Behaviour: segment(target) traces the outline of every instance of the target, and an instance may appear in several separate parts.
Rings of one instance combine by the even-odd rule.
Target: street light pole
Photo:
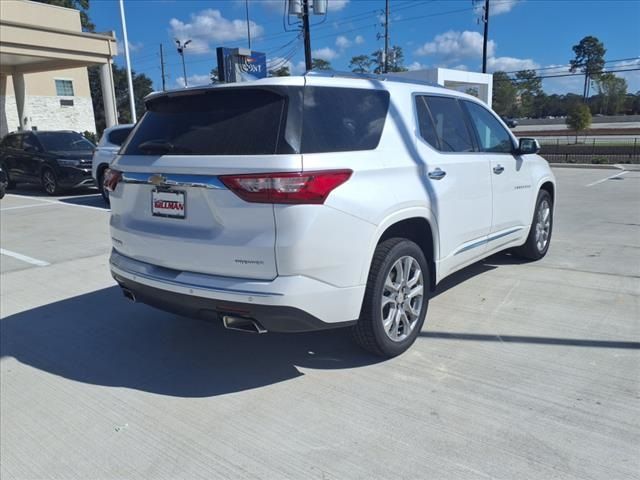
[[[305,63],[306,71],[312,71],[312,60],[311,45],[310,36],[309,13],[309,6],[308,4],[309,0],[302,0],[302,13],[303,31],[304,41],[305,59]]]
[[[132,123],[136,123],[137,120],[134,95],[129,50],[128,37],[127,32],[126,23],[123,0],[120,0],[119,4],[120,8],[121,20],[123,32],[124,46],[127,75],[128,86],[129,92],[129,100],[130,104],[131,116]]]
[[[183,44],[179,41],[181,40],[175,39],[177,46],[178,44],[177,50],[180,55],[181,55],[182,61],[183,71],[183,75],[185,87],[188,87],[188,82],[186,72],[186,68],[184,55],[184,51],[188,45],[191,41],[192,40],[188,40]]]

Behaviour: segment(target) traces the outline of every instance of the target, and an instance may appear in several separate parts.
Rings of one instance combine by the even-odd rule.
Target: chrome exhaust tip
[[[260,334],[267,333],[267,330],[262,327],[259,323],[254,320],[248,318],[236,317],[225,315],[222,318],[223,324],[226,329]]]
[[[122,292],[124,296],[132,302],[136,303],[136,298],[133,292],[128,289],[124,288],[122,288]]]

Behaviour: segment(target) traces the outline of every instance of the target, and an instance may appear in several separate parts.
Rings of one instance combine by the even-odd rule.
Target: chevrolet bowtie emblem
[[[166,177],[160,174],[154,174],[148,178],[148,182],[153,185],[160,185],[166,182]]]

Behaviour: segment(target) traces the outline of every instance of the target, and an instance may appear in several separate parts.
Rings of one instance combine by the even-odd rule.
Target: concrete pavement
[[[1,254],[0,387],[0,478],[5,479],[60,478],[68,479],[279,478],[408,478],[453,479],[501,478],[632,479],[640,469],[640,171],[610,178],[616,171],[558,169],[559,193],[554,234],[549,255],[540,262],[524,263],[502,254],[465,269],[444,281],[431,301],[425,328],[410,352],[383,362],[356,349],[344,330],[292,335],[253,335],[224,331],[219,325],[182,318],[125,301],[108,273],[108,213],[94,194],[52,199],[30,189],[6,196],[0,203],[0,239],[3,250],[49,264],[44,266]]]

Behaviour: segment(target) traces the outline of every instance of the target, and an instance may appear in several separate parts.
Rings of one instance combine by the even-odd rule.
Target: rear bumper
[[[281,276],[269,281],[233,278],[178,271],[156,266],[129,258],[113,250],[110,261],[112,275],[119,284],[133,293],[138,301],[160,309],[195,318],[213,318],[226,314],[254,319],[270,332],[297,332],[340,327],[354,324],[359,315],[365,287],[339,288],[317,280],[302,276]]]

